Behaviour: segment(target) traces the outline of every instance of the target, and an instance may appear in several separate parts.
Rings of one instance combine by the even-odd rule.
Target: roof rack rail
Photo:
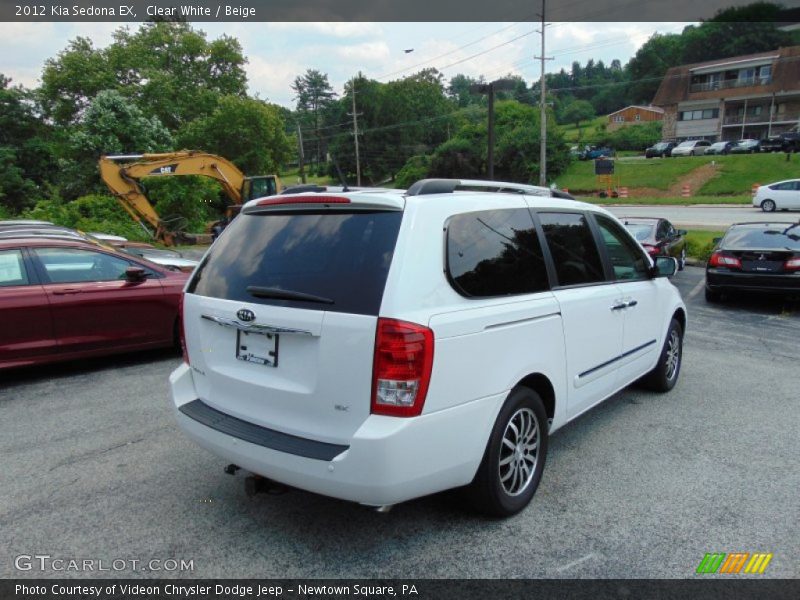
[[[435,194],[452,193],[458,189],[506,193],[511,193],[572,199],[572,196],[559,190],[552,190],[545,187],[516,183],[485,180],[455,179],[424,179],[416,182],[408,188],[406,195],[411,196]]]

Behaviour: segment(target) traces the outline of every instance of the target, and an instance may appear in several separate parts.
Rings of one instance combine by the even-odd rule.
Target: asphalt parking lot
[[[800,577],[800,471],[797,467],[800,415],[798,364],[800,303],[741,298],[713,307],[702,298],[702,269],[689,267],[674,278],[690,309],[681,379],[671,394],[658,395],[630,387],[554,434],[542,483],[531,505],[517,517],[502,521],[482,519],[463,508],[456,494],[446,493],[403,504],[386,514],[299,491],[248,498],[243,491],[243,477],[223,474],[224,463],[188,441],[176,428],[169,404],[167,377],[181,359],[170,352],[151,353],[0,374],[0,450],[4,469],[0,483],[0,577],[64,576],[60,571],[16,571],[13,560],[19,555],[44,554],[59,558],[148,560],[173,558],[193,561],[194,571],[175,573],[124,570],[100,576],[283,577],[637,577],[690,578],[706,552],[772,552],[774,557],[763,577]]]

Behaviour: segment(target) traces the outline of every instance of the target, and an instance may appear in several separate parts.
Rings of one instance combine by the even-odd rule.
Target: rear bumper
[[[726,270],[708,269],[706,273],[706,286],[713,291],[733,291],[737,290],[767,293],[779,293],[796,294],[800,293],[800,272],[792,274],[765,274],[743,273]]]
[[[179,427],[197,443],[217,456],[255,473],[288,485],[324,495],[374,506],[393,504],[469,483],[473,478],[481,460],[494,421],[505,398],[505,393],[470,402],[454,408],[412,418],[399,418],[370,415],[340,452],[331,458],[313,458],[265,446],[255,437],[244,435],[235,429],[227,429],[207,420],[193,418],[187,407],[197,401],[190,366],[183,364],[170,375],[174,411]],[[312,445],[321,443],[313,440],[304,440]]]

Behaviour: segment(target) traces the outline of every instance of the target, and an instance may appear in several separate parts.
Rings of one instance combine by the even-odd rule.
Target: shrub
[[[406,189],[418,180],[426,178],[430,169],[431,163],[431,157],[426,155],[417,155],[409,158],[404,165],[396,175],[396,187],[402,189]]]

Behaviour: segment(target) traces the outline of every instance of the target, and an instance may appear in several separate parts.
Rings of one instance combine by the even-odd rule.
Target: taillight
[[[784,269],[787,271],[795,271],[800,270],[800,257],[790,259],[786,260],[784,264]]]
[[[720,252],[714,252],[711,256],[709,262],[709,266],[716,267],[740,268],[742,267],[740,259],[736,257],[727,255]]]
[[[646,251],[649,255],[654,256],[658,254],[660,249],[656,246],[651,245],[647,244],[643,244],[643,246]]]
[[[378,318],[373,368],[371,414],[404,417],[418,416],[422,412],[430,380],[433,357],[434,343],[432,330],[421,325],[390,319]]]
[[[179,303],[178,320],[178,324],[181,348],[182,352],[183,360],[186,364],[190,364],[188,350],[185,337],[184,318],[184,306],[185,292],[181,292]]]

